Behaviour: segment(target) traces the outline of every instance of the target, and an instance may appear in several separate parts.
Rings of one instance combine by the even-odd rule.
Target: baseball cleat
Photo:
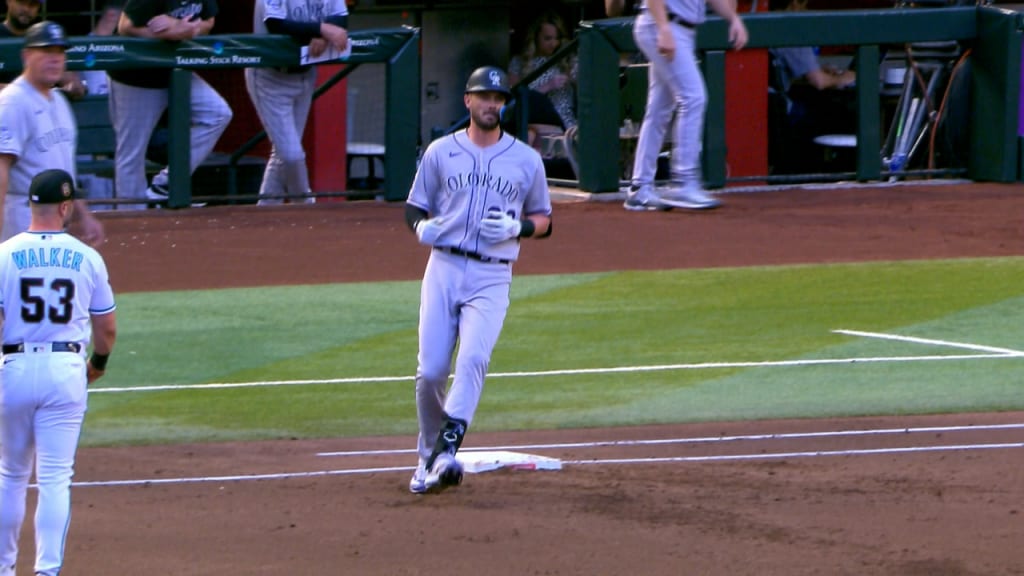
[[[426,488],[425,492],[435,493],[440,492],[451,486],[456,486],[461,483],[463,476],[463,468],[461,463],[457,460],[453,454],[447,453],[443,453],[438,455],[430,471],[426,474],[424,482]]]
[[[661,199],[648,188],[642,188],[628,192],[625,200],[623,206],[626,210],[633,211],[648,211],[661,210],[666,208]]]
[[[699,210],[716,208],[722,203],[706,193],[704,190],[696,188],[684,188],[666,192],[661,195],[660,200],[663,205],[678,208]]]
[[[427,483],[426,485],[427,471],[424,460],[420,460],[418,465],[411,479],[410,478],[409,489],[412,494],[422,494],[427,492]]]

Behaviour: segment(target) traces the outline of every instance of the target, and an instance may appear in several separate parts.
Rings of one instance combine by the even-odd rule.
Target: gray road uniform
[[[272,151],[265,170],[260,192],[260,205],[279,204],[286,197],[311,201],[308,171],[302,141],[316,83],[316,72],[313,66],[297,66],[289,68],[253,68],[245,70],[246,88],[272,144]],[[311,39],[320,37],[319,24],[326,22],[345,28],[347,24],[347,8],[344,0],[255,0],[253,27],[255,34],[288,34],[302,44],[308,44]]]
[[[17,158],[10,171],[7,197],[4,202],[4,217],[0,240],[5,240],[27,229],[31,218],[28,195],[29,186],[34,176],[46,169],[62,169],[76,177],[77,126],[68,101],[59,90],[53,89],[46,95],[39,92],[23,77],[19,77],[0,92],[0,153],[13,155]]]
[[[504,133],[496,144],[481,148],[472,143],[464,130],[434,141],[425,151],[407,202],[443,223],[431,251],[421,287],[418,366],[416,376],[416,399],[419,422],[418,451],[421,467],[430,456],[442,427],[453,421],[468,428],[479,402],[492,351],[499,337],[509,303],[512,268],[520,249],[519,237],[492,243],[481,236],[481,220],[498,211],[518,220],[536,214],[550,215],[552,210],[544,167],[539,154],[525,143]],[[454,379],[449,389],[448,379],[457,342]]]

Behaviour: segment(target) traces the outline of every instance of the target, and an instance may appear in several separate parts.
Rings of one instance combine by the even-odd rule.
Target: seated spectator
[[[110,84],[109,89],[111,120],[116,134],[115,171],[116,196],[120,199],[148,199],[157,204],[168,200],[169,177],[167,167],[156,175],[148,188],[146,180],[145,158],[153,130],[167,107],[171,73],[169,69],[128,69],[109,72]],[[219,8],[215,0],[193,0],[186,2],[166,2],[162,0],[126,0],[116,31],[120,35],[176,42],[210,34]],[[223,98],[197,74],[193,73],[191,79],[191,119],[190,174],[194,172],[212,151],[232,117],[231,109]],[[145,208],[146,204],[141,202],[128,208]]]
[[[577,61],[574,56],[561,61],[530,83],[529,118],[528,122],[530,133],[527,141],[534,147],[538,146],[537,137],[553,133],[558,134],[576,125],[574,84],[577,76]],[[566,36],[565,26],[561,18],[553,12],[546,12],[531,24],[526,35],[521,53],[512,58],[509,67],[510,81],[515,84],[542,65],[558,50]],[[543,101],[548,100],[549,106]]]
[[[856,121],[855,94],[850,89],[856,82],[855,72],[822,65],[813,46],[770,48],[774,77],[773,88],[785,102],[786,157],[779,160],[780,164],[799,163],[792,166],[774,166],[784,172],[816,171],[820,166],[814,165],[817,155],[812,141],[816,136],[839,133],[846,134],[856,132]],[[796,12],[806,10],[808,0],[770,0],[769,10]]]

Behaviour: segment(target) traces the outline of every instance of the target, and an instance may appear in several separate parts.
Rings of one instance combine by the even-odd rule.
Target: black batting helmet
[[[465,89],[465,93],[484,92],[488,91],[501,93],[507,98],[512,97],[507,74],[498,67],[490,66],[485,66],[476,69],[469,77]]]
[[[26,31],[24,39],[24,48],[39,48],[53,46],[58,46],[66,49],[71,46],[63,28],[55,22],[49,21],[42,21],[33,25]]]

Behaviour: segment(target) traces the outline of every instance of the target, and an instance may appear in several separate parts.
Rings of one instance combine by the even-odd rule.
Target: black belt
[[[302,74],[310,70],[313,66],[306,65],[304,66],[276,67],[273,69],[279,72],[287,74]]]
[[[52,342],[54,343],[39,345],[48,347],[50,352],[68,352],[79,353],[82,348],[80,344],[76,342]],[[19,343],[17,344],[4,344],[0,350],[4,354],[25,353],[25,343]],[[33,351],[48,351],[46,350],[40,350],[36,349]],[[32,348],[39,348],[34,346]]]
[[[676,14],[671,12],[667,12],[667,18],[669,22],[677,24],[685,28],[693,30],[697,28],[697,24],[686,20]]]
[[[511,263],[511,260],[485,256],[475,252],[467,251],[452,247],[438,246],[433,249],[446,253],[465,257],[487,263],[507,264]]]

